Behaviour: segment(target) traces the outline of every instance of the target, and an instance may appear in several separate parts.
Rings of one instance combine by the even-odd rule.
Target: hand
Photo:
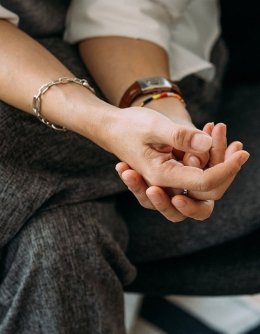
[[[141,205],[147,208],[159,210],[168,220],[175,222],[184,220],[187,216],[199,220],[204,220],[210,216],[214,207],[214,200],[206,200],[200,201],[184,196],[179,195],[175,196],[171,199],[163,189],[159,187],[148,187],[141,175],[135,171],[130,169],[126,163],[119,163],[116,168],[120,176],[124,182],[137,198]],[[209,164],[207,165],[212,166],[216,164],[221,163],[225,160],[230,158],[235,153],[241,151],[243,145],[239,142],[235,142],[231,144],[226,149],[226,128],[224,124],[219,124],[213,127],[213,124],[208,124],[203,128],[207,133],[212,134],[213,142]],[[234,178],[231,177],[229,181],[220,189],[218,189],[219,193],[215,192],[215,196],[220,197],[223,195],[226,186],[227,188]]]
[[[147,184],[181,189],[185,188],[195,192],[210,192],[225,183],[229,181],[231,177],[235,176],[243,164],[247,161],[249,154],[245,151],[240,150],[230,156],[223,162],[205,170],[184,165],[172,158],[172,148],[182,151],[192,153],[198,153],[208,151],[212,145],[212,138],[198,129],[193,129],[176,124],[157,112],[146,108],[127,108],[120,111],[119,118],[110,131],[109,137],[109,148],[121,161],[125,161],[128,165],[144,177]],[[163,148],[162,152],[159,150],[160,144]],[[168,150],[164,148],[168,146]]]
[[[193,124],[190,116],[184,104],[179,101],[173,97],[168,97],[159,100],[151,101],[149,104],[149,108],[157,111],[165,116],[175,123],[192,129],[196,129],[195,125]],[[190,154],[185,154],[185,152],[173,148],[172,153],[176,160],[180,161],[184,161],[185,166],[186,165],[200,168],[204,168],[208,162],[209,158],[209,153],[210,152],[206,151],[202,153]],[[210,123],[205,126],[204,132],[210,134],[209,130],[213,128],[213,123]],[[134,101],[133,105],[137,106],[142,102],[143,98],[142,96]],[[164,148],[162,146],[158,148],[161,150]]]

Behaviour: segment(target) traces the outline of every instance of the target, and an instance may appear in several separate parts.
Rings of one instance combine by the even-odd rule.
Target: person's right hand
[[[125,163],[121,162],[115,167],[123,181],[134,194],[142,206],[148,208],[157,210],[169,220],[175,222],[184,220],[187,216],[199,220],[204,220],[210,216],[214,207],[214,201],[206,199],[202,200],[198,200],[184,196],[178,195],[171,198],[163,188],[154,186],[148,188],[148,186],[140,174],[133,170]],[[242,150],[242,144],[239,142],[232,142],[227,149],[226,136],[226,128],[224,124],[217,124],[214,128],[213,124],[207,124],[203,130],[212,136],[213,144],[211,150],[210,159],[207,166],[210,167],[223,162],[230,158],[234,154]],[[218,188],[212,190],[213,194],[206,192],[204,194],[207,198],[216,197],[213,199],[220,199],[235,177],[232,176]],[[186,160],[189,161],[189,154],[186,154]]]
[[[218,164],[205,170],[195,167],[185,166],[181,163],[175,160],[172,154],[173,148],[184,152],[195,153],[207,152],[212,147],[212,138],[202,131],[176,124],[156,111],[146,108],[130,107],[132,108],[121,109],[116,122],[114,122],[109,131],[109,150],[115,154],[120,160],[125,162],[133,169],[141,175],[149,186],[169,187],[180,189],[188,189],[190,193],[195,193],[204,199],[204,193],[207,193],[207,199],[218,199],[220,195],[213,190],[223,186],[232,178],[236,175],[249,156],[246,151],[240,150],[227,157],[224,162]],[[164,148],[160,152],[160,146]]]

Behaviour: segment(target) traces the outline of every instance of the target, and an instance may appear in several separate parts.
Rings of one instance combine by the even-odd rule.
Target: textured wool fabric
[[[0,333],[92,333],[124,333],[123,302],[123,291],[122,285],[132,280],[135,274],[135,270],[124,255],[116,229],[113,225],[108,232],[103,221],[109,222],[114,225],[120,224],[120,217],[114,214],[113,203],[105,201],[95,201],[40,210],[29,220],[3,251],[3,259],[1,265],[2,277],[0,291]]]
[[[260,292],[258,236],[260,205],[257,195],[260,187],[259,172],[259,133],[257,125],[260,104],[258,83],[226,87],[219,117],[221,121],[227,121],[230,129],[230,138],[242,140],[252,157],[223,199],[217,203],[215,211],[211,218],[203,223],[188,220],[179,224],[172,224],[155,212],[143,209],[132,197],[126,194],[124,186],[114,171],[116,158],[81,136],[70,132],[58,133],[40,123],[37,119],[12,108],[4,103],[0,105],[0,334],[37,334],[124,333],[122,293],[127,284],[129,290],[161,295],[171,293],[220,294]],[[65,14],[62,1],[39,1],[41,10],[27,17],[27,8],[36,8],[33,1],[1,1],[8,8],[17,12],[21,17],[21,26],[26,30],[37,25],[40,13],[45,14],[42,27],[36,34],[40,42],[53,52],[76,76],[89,78],[76,49],[62,41],[60,36],[50,37],[54,35],[61,35],[63,18],[57,21],[60,25],[53,27],[48,22],[53,18],[47,15],[49,9]],[[207,99],[196,101],[211,111],[212,105],[207,97],[217,94],[219,84],[206,85],[191,76],[182,84],[191,112],[195,114],[199,107],[192,97],[201,94]],[[223,59],[222,69],[225,57],[219,46],[216,59]],[[205,116],[197,113],[197,122],[203,122]],[[133,264],[137,266],[138,271],[136,280],[136,270]]]

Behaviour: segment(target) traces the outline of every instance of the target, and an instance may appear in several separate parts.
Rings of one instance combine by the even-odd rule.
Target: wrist
[[[170,119],[174,122],[181,124],[192,124],[192,121],[190,115],[182,102],[173,97],[167,97],[160,99],[151,101],[146,106],[146,108],[149,108],[157,111],[164,115]],[[143,95],[139,97],[133,102],[131,106],[139,106],[144,99]]]
[[[111,149],[112,132],[115,125],[118,120],[120,110],[116,107],[111,105],[100,99],[95,96],[88,97],[84,96],[77,103],[77,109],[76,113],[74,113],[72,121],[72,126],[71,130],[87,138],[93,142],[107,151],[114,153]],[[72,104],[75,111],[74,102],[73,104]]]
[[[69,85],[53,86],[44,97],[42,100],[42,111],[44,116],[50,121],[64,127],[89,139],[108,151],[108,140],[107,131],[112,125],[117,114],[118,108],[112,106],[98,98],[86,88],[75,84],[67,84]]]

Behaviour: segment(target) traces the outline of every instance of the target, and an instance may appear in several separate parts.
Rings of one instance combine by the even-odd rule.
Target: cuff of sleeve
[[[11,23],[17,26],[19,22],[19,16],[14,13],[8,10],[2,6],[0,4],[0,18],[3,19],[7,20]]]
[[[131,1],[116,1],[116,4],[111,5],[109,1],[97,1],[73,0],[67,14],[66,27],[64,38],[68,43],[76,43],[84,39],[96,37],[115,36],[127,37],[137,39],[147,40],[156,44],[168,51],[170,42],[170,31],[167,20],[168,18],[165,8],[154,2],[133,0]]]

